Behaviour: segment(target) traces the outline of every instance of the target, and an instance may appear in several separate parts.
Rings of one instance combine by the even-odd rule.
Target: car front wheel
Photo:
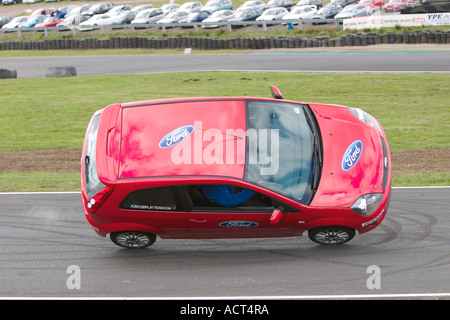
[[[325,245],[336,244],[342,244],[351,240],[355,235],[355,231],[354,229],[338,226],[329,226],[327,227],[323,227],[312,229],[308,231],[308,237],[313,241],[317,243]]]
[[[156,235],[142,232],[134,231],[123,231],[119,232],[114,232],[110,234],[110,238],[112,242],[119,246],[130,249],[138,249],[145,248],[153,244],[156,240]]]

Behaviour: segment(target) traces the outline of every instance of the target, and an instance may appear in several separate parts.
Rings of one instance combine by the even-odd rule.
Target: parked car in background
[[[198,12],[202,9],[202,5],[203,6],[201,2],[186,2],[181,5],[178,10],[188,12],[188,13],[193,12]]]
[[[201,22],[210,16],[211,14],[210,12],[201,10],[203,11],[193,12],[189,13],[185,18],[180,19],[179,23],[192,23]]]
[[[115,6],[106,12],[108,15],[112,16],[120,14],[124,12],[126,12],[131,11],[132,7],[131,5],[117,5]]]
[[[107,23],[111,25],[125,25],[130,24],[137,14],[137,12],[133,11],[124,11],[120,13],[112,16],[108,19]],[[118,27],[114,27],[112,28],[116,28]]]
[[[115,6],[113,3],[109,2],[103,2],[105,3],[100,3],[92,5],[88,11],[85,13],[91,16],[98,14],[106,13],[107,12]]]
[[[202,28],[215,28],[221,26],[216,23],[221,22],[226,22],[232,18],[233,18],[233,11],[231,10],[219,10],[214,12],[209,16],[209,17],[204,20],[203,19]]]
[[[44,15],[38,15],[36,16],[31,16],[21,23],[20,22],[19,28],[29,28],[33,27],[37,24],[44,21],[48,16]]]
[[[43,21],[41,22],[36,24],[35,27],[38,28],[50,27],[54,27],[59,23],[63,21],[64,19],[57,17],[48,17]]]
[[[266,21],[281,20],[283,16],[287,15],[290,12],[284,7],[276,7],[274,8],[270,8],[265,10],[256,20],[257,21]]]
[[[229,21],[230,22],[237,22],[254,21],[262,14],[262,10],[260,9],[254,8],[256,9],[252,9],[236,11],[233,16]],[[242,24],[243,27],[246,24]],[[238,25],[234,26],[238,28]]]
[[[83,14],[88,15],[88,12],[90,8],[90,5],[82,5],[76,6],[69,6],[67,12],[66,16],[79,14]]]
[[[370,7],[375,8],[381,8],[384,4],[384,0],[361,0],[357,3]]]
[[[220,10],[232,10],[233,6],[233,4],[231,0],[209,0],[202,8],[202,10],[212,12]]]
[[[169,4],[165,4],[160,7],[165,14],[169,13],[170,12],[177,11],[180,7],[180,5],[176,3],[167,3]]]
[[[339,20],[356,17],[368,16],[372,15],[373,9],[370,8],[363,5],[357,4],[353,4],[345,7],[344,7],[342,11],[335,16],[335,19],[341,19]]]
[[[6,17],[0,17],[0,27],[1,27],[6,24],[12,21],[13,17],[8,16]]]
[[[398,12],[403,9],[405,9],[408,7],[413,6],[414,2],[413,0],[388,0],[390,1],[383,6],[383,10],[386,12]]]
[[[265,9],[271,8],[282,7],[289,9],[294,6],[295,6],[296,3],[291,0],[271,0],[266,4]]]
[[[184,18],[180,19],[179,23],[190,23],[201,22],[207,18],[212,14],[207,11],[198,11],[196,12],[187,13],[189,14]],[[187,26],[184,27],[187,28]]]
[[[2,29],[11,29],[18,28],[21,23],[26,21],[29,18],[26,16],[17,16],[19,17],[14,17],[10,22],[2,26]]]
[[[259,9],[262,13],[264,10],[266,5],[263,1],[259,0],[251,0],[245,2],[235,10],[238,11],[243,11],[251,9]]]
[[[99,14],[92,16],[92,17],[85,21],[80,23],[78,28],[82,31],[87,31],[92,30],[96,28],[100,25],[103,25],[104,20],[106,20],[110,18],[110,16],[106,14]]]
[[[315,5],[317,9],[320,9],[323,5],[322,1],[320,0],[300,0],[295,6],[313,5]]]
[[[316,6],[314,5],[305,5],[303,6],[294,6],[289,13],[282,17],[282,20],[294,20],[290,22],[294,24],[298,23],[299,22],[295,20],[304,19],[311,19],[317,12],[318,11]]]
[[[132,7],[131,11],[135,12],[139,12],[145,10],[154,8],[156,7],[152,4],[141,4],[143,5],[139,5]]]
[[[90,17],[91,16],[77,13],[79,14],[71,14],[68,16],[62,21],[57,24],[56,27],[61,31],[71,30],[77,28],[80,24],[81,23],[89,19]]]
[[[183,11],[174,11],[169,13],[161,19],[156,22],[158,24],[165,24],[178,23],[181,19],[185,18],[188,14],[187,12]]]
[[[326,5],[341,6],[343,8],[351,4],[357,4],[358,0],[330,0],[330,2]]]
[[[2,4],[5,5],[11,5],[16,4],[21,2],[21,0],[2,0]]]
[[[333,5],[329,6],[327,5],[318,10],[318,12],[311,18],[314,19],[333,19],[338,13],[342,11],[342,7]],[[313,22],[313,24],[320,24],[320,22]]]
[[[153,8],[151,9],[147,9],[142,11],[138,13],[134,19],[131,22],[132,25],[135,25],[135,29],[140,27],[137,25],[153,24],[166,16],[161,8]]]

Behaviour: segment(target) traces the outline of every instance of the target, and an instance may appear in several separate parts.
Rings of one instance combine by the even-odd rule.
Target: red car
[[[65,20],[58,17],[49,17],[44,20],[44,21],[39,23],[34,26],[38,28],[50,27],[54,27],[59,23]]]
[[[383,8],[385,12],[398,12],[402,9],[404,9],[413,5],[414,4],[414,0],[389,0],[389,2],[384,5]]]
[[[384,0],[362,0],[357,3],[370,7],[375,8],[381,8],[383,5],[384,4]]]
[[[372,230],[381,223],[387,212],[391,187],[391,171],[389,147],[384,131],[375,118],[361,110],[342,106],[299,102],[284,100],[277,88],[272,87],[273,98],[225,97],[184,98],[114,104],[96,112],[89,123],[84,143],[81,165],[82,199],[85,216],[98,235],[109,236],[115,244],[128,248],[142,248],[153,244],[158,236],[165,239],[186,238],[287,237],[300,236],[306,232],[311,240],[323,244],[342,244],[353,238],[356,232],[361,234]]]

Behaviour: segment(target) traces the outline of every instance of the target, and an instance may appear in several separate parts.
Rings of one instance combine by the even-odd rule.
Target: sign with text
[[[359,17],[343,20],[343,30],[354,29],[358,30],[361,29],[375,29],[384,27],[409,26],[437,26],[450,25],[450,12],[446,13],[438,13],[416,14],[381,15],[377,15],[365,17]]]

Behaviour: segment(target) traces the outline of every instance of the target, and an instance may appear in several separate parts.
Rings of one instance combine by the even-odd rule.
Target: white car
[[[178,10],[180,11],[184,11],[189,13],[194,12],[199,12],[203,6],[202,3],[198,2],[186,2],[180,6]]]
[[[91,17],[91,18],[85,21],[80,23],[78,28],[80,29],[78,30],[84,31],[93,30],[96,26],[101,25],[102,25],[104,20],[106,20],[110,18],[110,16],[106,14],[98,14]]]
[[[152,8],[154,9],[150,9],[144,10],[138,13],[135,18],[131,22],[132,25],[153,24],[165,17],[165,15],[162,9],[160,8]]]
[[[170,4],[165,4],[161,6],[162,11],[166,14],[171,13],[169,12],[177,11],[180,7],[180,5],[175,3],[168,3]]]
[[[249,0],[251,1],[247,1],[240,6],[238,7],[236,11],[245,11],[251,9],[259,9],[262,11],[263,11],[266,5],[263,1],[259,0]]]
[[[31,4],[36,3],[41,1],[43,0],[23,0],[23,3],[26,4]]]
[[[89,16],[88,16],[81,14],[72,14],[68,16],[66,16],[66,17],[62,22],[58,23],[56,27],[58,27],[61,31],[74,29],[79,26],[79,24],[89,19]]]
[[[344,19],[348,18],[365,16],[369,16],[372,14],[372,10],[366,6],[358,4],[353,4],[345,7],[344,7],[342,11],[335,16],[335,19]]]
[[[284,16],[283,16],[282,20],[292,20],[307,19],[311,19],[317,12],[318,11],[316,6],[314,5],[307,5],[303,6],[296,6],[291,9],[290,13]],[[292,23],[296,24],[296,21],[292,21]]]
[[[208,18],[207,18],[203,20],[202,24],[202,28],[213,28],[221,26],[215,23],[219,22],[225,22],[233,18],[233,11],[231,10],[221,10],[213,12]]]
[[[18,28],[21,23],[26,21],[28,18],[28,16],[21,16],[13,18],[9,23],[8,23],[2,26],[2,29],[11,29]]]
[[[265,10],[256,20],[257,21],[266,21],[281,20],[283,16],[284,16],[290,13],[289,12],[286,8],[282,7],[277,7],[273,8],[270,8]]]
[[[175,11],[169,13],[162,19],[157,21],[157,24],[163,24],[178,23],[181,19],[186,17],[188,14],[187,12],[183,11]]]

